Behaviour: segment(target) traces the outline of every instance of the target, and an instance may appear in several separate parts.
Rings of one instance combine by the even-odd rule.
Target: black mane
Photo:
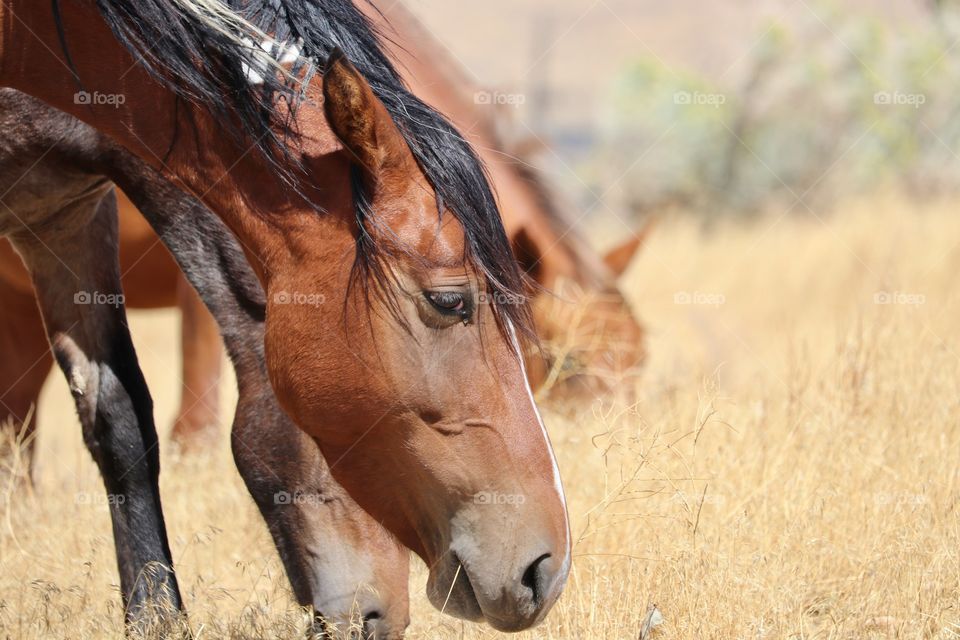
[[[439,210],[448,209],[464,228],[469,257],[484,278],[500,325],[512,324],[523,338],[533,338],[529,307],[516,301],[525,299],[525,283],[510,248],[484,167],[470,145],[446,118],[428,106],[407,89],[382,47],[380,34],[350,0],[96,0],[97,8],[119,40],[152,75],[179,96],[212,112],[237,138],[254,142],[282,180],[296,185],[297,168],[286,148],[294,135],[291,122],[280,122],[274,110],[279,96],[296,100],[298,82],[280,73],[266,73],[263,85],[250,85],[243,69],[263,67],[263,51],[244,42],[260,43],[265,33],[282,42],[302,42],[303,55],[323,62],[338,47],[366,79],[399,128],[425,176],[436,192]],[[232,21],[226,33],[209,20],[216,10],[228,8],[247,21]],[[375,248],[368,241],[357,246],[371,254]]]

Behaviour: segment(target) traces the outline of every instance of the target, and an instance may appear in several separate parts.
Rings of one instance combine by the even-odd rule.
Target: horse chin
[[[484,614],[478,600],[467,572],[462,566],[458,558],[451,551],[448,555],[450,561],[438,563],[430,573],[427,585],[427,595],[430,602],[435,608],[443,613],[462,619],[476,622],[484,620]]]

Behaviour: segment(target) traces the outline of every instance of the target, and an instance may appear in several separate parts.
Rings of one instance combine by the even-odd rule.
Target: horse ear
[[[646,240],[653,227],[655,222],[654,218],[650,218],[635,236],[607,252],[603,259],[606,265],[614,277],[618,278],[626,271],[635,255],[638,250]]]
[[[515,257],[522,271],[539,284],[544,285],[541,278],[543,274],[542,253],[537,245],[529,234],[525,227],[521,227],[517,231],[510,239],[511,247]]]
[[[603,258],[604,262],[608,268],[615,277],[619,277],[625,272],[641,243],[641,237],[634,237],[615,247],[606,253]]]
[[[352,156],[355,161],[373,175],[380,171],[387,159],[388,151],[386,143],[391,130],[385,125],[394,126],[385,108],[375,95],[366,80],[346,58],[338,47],[329,56],[323,78],[324,110],[331,129]]]

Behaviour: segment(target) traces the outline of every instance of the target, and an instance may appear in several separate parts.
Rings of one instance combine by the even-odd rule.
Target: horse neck
[[[20,0],[11,0],[0,7],[4,34],[0,47],[0,80],[4,85],[21,90],[89,123],[114,138],[124,140],[124,145],[157,166],[169,146],[169,134],[174,125],[174,97],[151,80],[132,60],[97,13],[93,3],[60,3],[64,28],[66,51],[60,45],[60,38],[49,4]],[[83,105],[80,91],[107,96],[122,96],[123,105]]]
[[[206,110],[188,104],[150,77],[119,42],[91,2],[59,2],[66,48],[60,46],[60,36],[49,4],[32,0],[9,0],[0,6],[0,84],[20,90],[76,117],[104,133],[184,189],[196,195],[223,220],[240,241],[261,281],[269,278],[271,258],[283,253],[284,236],[266,212],[279,210],[277,203],[287,200],[280,180],[256,150],[244,149],[223,133]],[[101,105],[77,98],[81,90],[88,96],[107,96]],[[319,133],[319,144],[330,146],[332,136]]]

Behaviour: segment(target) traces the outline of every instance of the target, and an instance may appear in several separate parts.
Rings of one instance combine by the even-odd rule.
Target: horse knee
[[[54,355],[66,378],[82,427],[84,442],[101,468],[114,462],[128,465],[136,462],[155,441],[155,433],[149,434],[142,429],[143,417],[152,414],[152,402],[144,385],[137,384],[135,376],[123,376],[116,358],[106,353],[102,359],[86,352],[68,335],[58,335],[52,342]]]
[[[93,424],[97,406],[96,402],[99,385],[98,369],[92,359],[75,341],[70,335],[61,334],[51,337],[51,346],[54,356],[66,379],[69,390],[74,400],[78,413],[79,418],[85,429]]]

